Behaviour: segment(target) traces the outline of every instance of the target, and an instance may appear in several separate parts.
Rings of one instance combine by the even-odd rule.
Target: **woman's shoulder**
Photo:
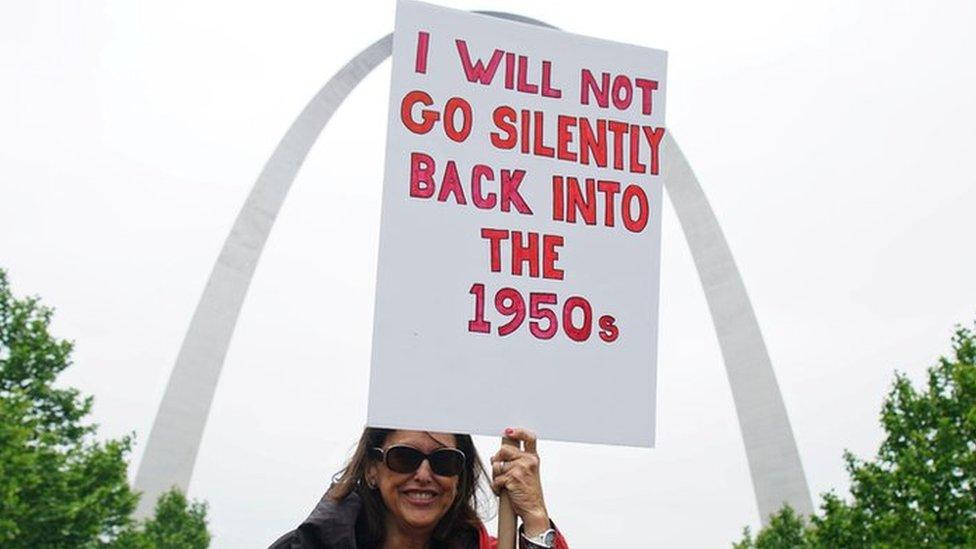
[[[334,500],[328,494],[324,495],[310,514],[296,529],[287,533],[271,544],[270,549],[356,549],[356,524],[362,503],[358,495],[352,493],[340,500]]]

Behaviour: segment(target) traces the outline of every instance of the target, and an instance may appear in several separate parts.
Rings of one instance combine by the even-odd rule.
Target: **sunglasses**
[[[402,445],[394,445],[385,450],[378,447],[371,448],[374,458],[382,462],[392,471],[404,474],[415,472],[425,459],[429,462],[432,472],[437,475],[450,477],[457,476],[462,472],[466,458],[463,452],[455,448],[442,448],[428,454],[410,446]]]

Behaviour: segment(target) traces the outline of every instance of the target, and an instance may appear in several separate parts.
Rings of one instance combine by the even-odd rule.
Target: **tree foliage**
[[[202,549],[208,547],[210,539],[206,521],[206,504],[199,502],[189,502],[181,492],[175,488],[161,496],[157,501],[154,517],[140,525],[123,533],[115,545],[117,549]]]
[[[156,549],[182,549],[203,548],[209,546],[210,536],[206,527],[206,504],[199,502],[189,502],[183,494],[175,489],[159,497],[154,518],[148,521],[144,527],[145,535]]]
[[[802,547],[804,543],[804,524],[802,518],[796,514],[791,507],[785,506],[781,511],[772,517],[769,525],[761,530],[754,540],[747,526],[744,532],[744,538],[741,542],[733,544],[733,549],[773,549]]]
[[[903,374],[898,374],[882,406],[881,422],[886,435],[874,459],[862,460],[847,451],[844,457],[851,481],[850,500],[844,499],[833,493],[824,494],[819,513],[806,523],[789,508],[782,509],[754,539],[747,528],[742,540],[733,546],[737,549],[795,547],[976,547],[976,336],[972,330],[959,327],[952,340],[953,355],[940,358],[928,371],[925,385],[917,390]]]
[[[72,343],[54,338],[49,331],[53,311],[34,297],[17,299],[11,293],[5,271],[0,268],[0,547],[37,549],[112,546],[122,539],[135,539],[142,535],[159,544],[140,547],[174,547],[168,540],[198,540],[178,547],[205,547],[209,539],[205,527],[205,506],[197,504],[188,505],[181,494],[168,494],[160,499],[156,517],[143,525],[137,524],[130,518],[139,497],[128,485],[126,459],[131,447],[131,436],[101,442],[95,439],[97,426],[86,419],[91,410],[92,400],[75,389],[55,386],[58,375],[71,365]],[[174,530],[186,526],[187,531],[179,534]]]

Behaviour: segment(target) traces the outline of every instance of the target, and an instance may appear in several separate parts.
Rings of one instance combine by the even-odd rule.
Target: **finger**
[[[525,458],[512,462],[506,462],[503,470],[500,469],[497,475],[493,475],[493,478],[504,476],[509,478],[509,483],[508,488],[512,488],[513,485],[526,486],[539,484],[538,466],[533,455],[526,455]]]
[[[535,455],[523,453],[521,455],[513,457],[509,459],[503,459],[493,460],[491,469],[493,476],[500,474],[508,473],[516,469],[523,469],[530,471],[538,468],[538,459]]]
[[[503,460],[498,460],[492,462],[492,476],[495,477],[499,475],[504,474],[511,466],[511,462]]]
[[[521,441],[520,441],[507,435],[511,430],[510,428],[505,430],[502,437],[502,447],[514,447],[521,450],[522,445]]]
[[[506,489],[508,484],[511,480],[511,476],[503,474],[496,477],[492,480],[492,489],[495,493],[497,495],[502,491]]]
[[[527,478],[531,475],[524,470],[512,469],[504,473],[493,478],[492,485],[501,490],[505,490],[521,492],[527,489],[530,485]]]
[[[505,430],[505,436],[509,438],[523,442],[525,446],[524,448],[526,452],[533,454],[537,454],[537,436],[533,431],[522,428],[510,428]]]
[[[510,474],[518,471],[520,475],[524,472],[530,475],[538,475],[540,461],[537,455],[524,453],[514,459],[502,460],[495,460],[492,464],[492,477],[496,476],[500,474]]]
[[[514,447],[504,446],[491,458],[492,463],[499,461],[513,461],[524,455],[524,452]]]

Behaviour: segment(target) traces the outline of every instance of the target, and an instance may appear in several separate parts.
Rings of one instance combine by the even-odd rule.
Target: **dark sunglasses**
[[[371,450],[374,458],[383,462],[392,471],[403,474],[415,472],[425,459],[429,462],[432,472],[440,476],[457,476],[462,472],[466,458],[463,452],[455,448],[442,448],[428,454],[410,446],[402,445],[395,445],[385,449],[375,447]]]

